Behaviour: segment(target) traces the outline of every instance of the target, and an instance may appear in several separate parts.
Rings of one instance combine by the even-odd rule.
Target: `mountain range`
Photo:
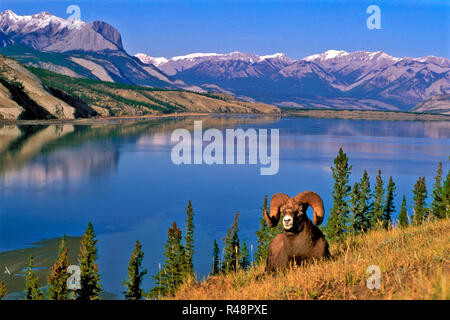
[[[65,76],[41,68],[27,67],[16,60],[0,55],[0,120],[17,120],[54,119],[69,120],[80,118],[130,116],[146,116],[177,113],[195,112],[208,113],[265,113],[276,114],[280,112],[279,108],[261,103],[255,103],[238,100],[232,96],[220,93],[210,94],[178,90],[158,89],[119,83]]]
[[[448,59],[430,56],[421,58],[397,58],[380,51],[376,52],[361,51],[350,53],[344,51],[330,50],[323,53],[309,56],[299,60],[294,60],[281,53],[263,56],[234,52],[227,54],[205,54],[199,53],[167,59],[162,57],[156,58],[141,54],[136,55],[142,62],[152,64],[169,75],[208,90],[216,90],[234,94],[243,98],[250,98],[281,106],[300,107],[344,108],[371,109],[408,110],[417,104],[436,95],[445,94],[450,91],[450,63]]]
[[[95,21],[88,23],[78,20],[60,18],[46,12],[25,16],[18,15],[9,9],[0,13],[0,53],[14,58],[28,65],[47,69],[62,74],[74,77],[84,77],[106,81],[117,82],[162,88],[174,88],[203,91],[201,89],[185,84],[181,81],[169,79],[165,74],[151,64],[144,64],[138,59],[129,55],[123,47],[120,33],[115,28],[103,21]]]
[[[382,110],[397,110],[408,111],[414,108],[423,112],[450,113],[449,93],[450,89],[450,61],[445,58],[430,56],[419,58],[395,57],[380,51],[375,52],[331,50],[296,60],[281,53],[266,55],[232,52],[227,54],[207,53],[197,53],[169,58],[152,56],[142,53],[131,56],[123,47],[120,33],[112,26],[103,21],[84,22],[79,20],[63,19],[44,12],[28,16],[20,16],[9,10],[0,13],[0,53],[10,56],[29,66],[39,67],[68,76],[167,89],[180,89],[201,92],[217,92],[230,94],[243,100],[264,102],[283,107]],[[434,101],[439,101],[439,108],[432,107]],[[431,99],[439,95],[441,99]]]

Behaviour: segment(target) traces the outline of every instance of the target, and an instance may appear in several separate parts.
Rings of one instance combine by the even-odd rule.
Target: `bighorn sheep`
[[[324,208],[322,200],[315,192],[309,191],[305,191],[292,198],[284,194],[278,193],[272,197],[270,207],[270,216],[266,211],[264,215],[267,222],[270,227],[275,227],[278,223],[282,214],[283,221],[284,232],[276,236],[270,245],[267,258],[266,271],[270,273],[275,271],[284,269],[291,264],[297,264],[304,260],[314,258],[326,258],[330,256],[328,245],[323,234],[317,226],[320,225],[324,217]],[[313,222],[307,217],[306,212],[309,206],[314,210]]]

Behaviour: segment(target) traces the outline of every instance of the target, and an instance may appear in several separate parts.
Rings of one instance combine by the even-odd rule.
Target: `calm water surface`
[[[348,154],[352,168],[351,183],[360,179],[363,170],[368,170],[373,185],[378,169],[382,170],[384,181],[392,176],[398,187],[396,207],[400,208],[402,194],[406,195],[408,206],[412,201],[411,191],[418,176],[425,176],[430,191],[439,160],[444,163],[444,173],[449,169],[450,141],[450,122],[374,121],[301,118],[203,117],[203,128],[272,128],[280,130],[280,167],[277,176],[260,176],[260,165],[173,165],[169,154],[172,147],[170,136],[175,128],[191,128],[195,118],[129,121],[89,125],[52,125],[30,126],[0,125],[0,251],[24,247],[38,240],[59,237],[63,234],[82,235],[89,220],[93,222],[98,237],[99,265],[104,290],[121,296],[128,263],[135,240],[141,240],[145,253],[145,266],[149,271],[144,284],[145,291],[153,286],[151,276],[157,272],[159,263],[164,261],[163,246],[167,236],[167,229],[174,220],[184,228],[186,203],[191,199],[195,212],[195,268],[201,278],[210,271],[213,240],[217,239],[221,243],[236,211],[240,212],[240,237],[256,247],[255,232],[259,226],[260,209],[265,194],[283,192],[293,196],[304,190],[314,190],[323,197],[327,213],[331,205],[332,180],[330,166],[340,147]]]

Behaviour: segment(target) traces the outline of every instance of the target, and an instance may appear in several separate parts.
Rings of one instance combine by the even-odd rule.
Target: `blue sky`
[[[30,14],[46,11],[61,17],[67,17],[66,8],[73,3],[81,8],[81,19],[85,21],[102,20],[108,22],[118,29],[121,34],[125,49],[131,54],[142,52],[155,56],[164,56],[169,57],[196,52],[212,52],[223,53],[238,51],[260,54],[283,52],[295,59],[330,49],[337,49],[349,51],[363,50],[374,51],[381,50],[393,55],[416,57],[428,55],[450,57],[449,49],[450,25],[449,20],[450,0],[374,0],[370,1],[358,0],[312,0],[304,1],[288,0],[284,1],[216,0],[150,0],[146,1],[130,0],[114,0],[110,1],[98,0],[43,1],[25,0],[0,0],[0,10],[11,9],[20,14]],[[369,16],[366,12],[367,6],[374,4],[381,8],[381,30],[369,30],[366,25],[366,21]]]

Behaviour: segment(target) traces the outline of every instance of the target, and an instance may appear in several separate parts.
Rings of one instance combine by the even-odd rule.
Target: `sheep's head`
[[[297,225],[299,224],[302,219],[306,217],[306,210],[310,205],[314,212],[313,219],[314,224],[319,225],[323,221],[324,213],[324,209],[322,199],[315,192],[309,191],[305,191],[292,198],[284,194],[278,193],[273,196],[271,200],[270,211],[270,215],[266,212],[265,217],[267,222],[270,227],[275,227],[278,223],[281,216],[283,217],[282,221],[284,229],[287,231],[295,230]]]

